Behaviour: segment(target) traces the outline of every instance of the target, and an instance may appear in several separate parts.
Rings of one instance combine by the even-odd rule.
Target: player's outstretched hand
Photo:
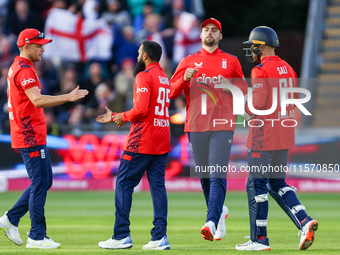
[[[219,75],[220,83],[223,84],[228,85],[232,85],[232,84],[229,80],[225,78],[221,75]],[[229,92],[231,91],[227,88],[223,88],[224,91]]]
[[[70,98],[69,101],[72,102],[73,102],[85,97],[89,93],[88,90],[84,89],[79,89],[79,84],[76,88],[69,93]]]
[[[115,116],[113,120],[113,122],[115,122],[119,128],[123,125],[124,125],[125,121],[123,120],[122,115],[120,112],[119,114],[115,115]]]
[[[105,106],[106,112],[105,114],[98,116],[95,120],[100,123],[106,123],[111,122],[112,112],[107,106]]]

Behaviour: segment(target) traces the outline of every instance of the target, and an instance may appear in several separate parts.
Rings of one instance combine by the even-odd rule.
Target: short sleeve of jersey
[[[235,71],[233,75],[233,78],[240,78],[244,79],[244,73],[243,73],[241,65],[237,57],[235,57],[236,61],[234,61]]]
[[[233,57],[234,61],[233,62],[234,69],[232,78],[233,78],[234,85],[235,85],[241,89],[243,93],[243,94],[247,94],[248,85],[246,81],[245,80],[244,73],[243,73],[241,65],[237,57]]]
[[[24,91],[35,86],[38,86],[35,73],[34,72],[31,68],[22,68],[17,74],[15,78],[16,80],[16,84],[20,84],[21,87]]]
[[[140,89],[147,86],[149,89],[150,87],[150,83],[152,80],[152,79],[148,73],[146,72],[140,72],[136,77],[136,82],[135,80],[136,88],[134,89],[140,88]],[[137,92],[137,91],[138,90],[134,91]]]
[[[132,109],[128,111],[123,113],[123,120],[126,121],[132,121],[137,119],[147,113],[149,106],[149,102],[151,93],[151,89],[150,85],[151,81],[152,81],[150,76],[146,73],[142,72],[136,76],[134,90],[134,104]]]
[[[186,58],[185,58],[181,60],[176,69],[173,75],[170,80],[171,87],[170,98],[171,99],[177,98],[183,91],[185,87],[186,85],[187,87],[190,83],[190,81],[184,81],[184,75],[187,68],[189,67],[187,63],[186,62]]]
[[[261,68],[257,67],[256,67],[252,69],[251,74],[251,78],[266,78],[266,74],[265,73]]]
[[[252,69],[251,74],[251,81],[253,89],[253,107],[258,110],[263,109],[266,103],[267,99],[268,92],[267,89],[267,81],[265,71],[260,68],[256,67]],[[249,115],[250,112],[252,114],[247,105],[246,107],[246,111]]]
[[[293,69],[291,67],[291,71],[293,75],[293,87],[297,88],[298,86],[298,80],[297,75]],[[299,99],[300,97],[299,93],[295,92],[294,93],[294,97],[295,99]]]
[[[151,93],[151,89],[150,84],[152,83],[152,79],[149,74],[145,72],[141,72],[136,78],[135,85],[134,97],[135,97],[134,101],[139,107],[140,108],[144,108],[145,111],[147,111],[149,105],[149,101]]]

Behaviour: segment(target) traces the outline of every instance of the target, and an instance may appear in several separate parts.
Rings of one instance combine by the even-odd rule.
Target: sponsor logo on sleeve
[[[253,84],[253,88],[261,88],[264,86],[260,83],[256,83],[258,84]]]
[[[26,80],[24,79],[21,83],[22,86],[26,86],[28,84],[37,82],[36,81],[36,80],[32,78],[30,78]]]
[[[148,89],[144,87],[142,88],[137,88],[136,94],[137,93],[149,92],[148,91]]]

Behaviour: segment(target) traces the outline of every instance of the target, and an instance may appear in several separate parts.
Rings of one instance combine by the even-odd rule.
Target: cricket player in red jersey
[[[107,108],[106,114],[97,117],[95,120],[101,123],[114,122],[120,127],[126,122],[132,121],[130,132],[125,144],[116,181],[115,200],[115,206],[116,210],[115,214],[114,235],[106,241],[99,242],[99,247],[107,249],[118,249],[131,248],[133,244],[131,239],[129,225],[130,227],[129,215],[131,207],[133,190],[137,186],[145,172],[149,181],[154,211],[154,227],[151,231],[151,241],[147,244],[143,246],[143,250],[169,250],[170,246],[166,236],[167,216],[167,195],[165,187],[165,172],[166,160],[170,147],[169,104],[170,87],[169,81],[159,63],[162,52],[162,48],[158,43],[146,40],[142,44],[139,49],[138,61],[134,73],[135,77],[134,96],[134,105],[132,109],[126,112],[116,114]]]
[[[268,193],[272,196],[301,232],[299,250],[305,250],[311,246],[314,240],[314,232],[318,227],[318,222],[307,215],[305,206],[301,205],[295,193],[296,189],[285,182],[285,172],[283,168],[287,166],[288,150],[295,146],[294,135],[294,128],[296,123],[294,119],[294,105],[288,105],[286,115],[281,114],[281,107],[277,107],[275,111],[268,115],[256,115],[249,109],[262,110],[270,110],[274,101],[279,102],[281,88],[289,87],[293,88],[298,86],[296,73],[289,64],[275,55],[275,47],[279,47],[279,40],[274,30],[265,26],[258,26],[251,31],[248,41],[244,42],[247,60],[260,63],[252,69],[251,75],[253,91],[252,96],[252,105],[246,104],[246,113],[244,117],[253,122],[249,128],[249,134],[247,142],[248,154],[248,163],[250,171],[246,187],[248,196],[251,240],[241,245],[236,245],[236,250],[270,250],[269,241],[267,237]],[[290,92],[287,97],[298,98],[298,94]],[[278,95],[274,94],[273,89],[277,90]]]
[[[199,51],[182,59],[177,68],[170,81],[171,88],[170,99],[178,97],[183,91],[187,101],[187,112],[185,126],[185,131],[188,135],[196,166],[200,168],[209,167],[228,167],[235,125],[213,125],[213,119],[222,119],[236,123],[237,116],[233,114],[233,97],[229,90],[224,91],[220,88],[215,89],[217,84],[227,81],[236,86],[245,95],[248,87],[240,64],[237,58],[219,49],[218,45],[222,37],[222,27],[220,22],[213,18],[203,21],[201,30],[202,49]],[[206,240],[221,240],[224,236],[226,231],[225,220],[228,214],[228,209],[224,204],[226,192],[226,172],[217,172],[201,173],[200,171],[199,175],[208,210],[206,219],[206,223],[201,230],[202,237]],[[212,109],[209,108],[209,114],[202,116],[201,111],[201,105],[194,104],[198,99],[200,104],[201,94],[193,95],[193,91],[210,91],[218,91],[216,96],[220,99],[217,105],[212,104]]]
[[[68,102],[73,102],[84,97],[88,94],[88,90],[80,90],[79,86],[68,94],[56,96],[40,95],[41,86],[37,75],[32,64],[40,60],[44,51],[43,45],[51,42],[51,39],[44,39],[44,34],[35,29],[25,29],[19,34],[17,42],[20,52],[20,56],[17,56],[9,69],[7,82],[8,88],[8,106],[10,125],[12,148],[18,149],[23,159],[31,184],[24,192],[14,206],[0,218],[0,228],[11,241],[18,245],[23,245],[18,229],[20,218],[30,211],[31,229],[28,236],[26,248],[50,249],[55,248],[60,248],[60,243],[56,243],[51,239],[46,236],[46,225],[44,213],[44,207],[48,190],[52,185],[52,180],[53,176],[50,159],[46,145],[47,130],[43,108],[56,106]]]

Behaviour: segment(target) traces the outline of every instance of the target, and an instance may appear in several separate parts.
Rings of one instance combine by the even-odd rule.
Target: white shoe
[[[222,240],[225,235],[226,231],[226,228],[225,221],[228,216],[228,210],[227,206],[224,205],[222,209],[222,212],[218,223],[216,232],[214,236],[214,240],[218,241]]]
[[[17,245],[21,246],[23,243],[23,241],[20,237],[19,230],[18,232],[18,227],[14,226],[9,220],[6,212],[0,219],[0,228],[1,230],[5,235],[8,239]]]
[[[271,248],[269,245],[269,241],[267,237],[266,239],[262,240],[257,240],[257,242],[253,242],[250,240],[247,242],[243,244],[237,245],[235,247],[236,250],[251,250],[258,251],[271,250]]]
[[[315,234],[314,233],[318,228],[318,221],[314,220],[311,220],[299,231],[299,235],[301,232],[301,235],[299,247],[300,250],[305,250],[309,248],[313,243],[315,238]]]
[[[202,237],[203,239],[212,241],[214,240],[214,236],[216,231],[216,227],[214,222],[210,221],[209,221],[202,227],[201,231]]]
[[[59,243],[54,242],[52,239],[45,236],[43,240],[34,240],[28,237],[27,241],[26,248],[37,249],[56,249],[61,248],[61,244]]]
[[[162,239],[155,241],[151,241],[147,244],[142,247],[143,250],[170,250],[170,246],[166,234]]]
[[[109,249],[123,249],[130,248],[133,246],[131,238],[129,234],[126,238],[119,240],[113,239],[111,238],[105,241],[99,242],[98,245],[100,248]]]

